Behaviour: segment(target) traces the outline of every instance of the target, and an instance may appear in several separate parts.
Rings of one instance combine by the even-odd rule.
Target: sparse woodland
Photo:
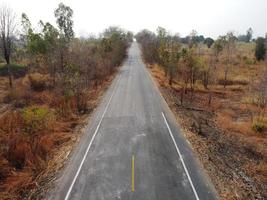
[[[101,96],[110,83],[116,72],[126,56],[128,47],[132,40],[133,34],[116,27],[107,28],[99,37],[93,37],[86,39],[76,38],[73,29],[73,9],[61,3],[54,12],[57,28],[48,22],[40,21],[38,25],[34,25],[24,12],[19,18],[9,7],[1,6],[0,11],[0,83],[0,167],[0,199],[10,199],[35,198],[36,193],[40,193],[40,186],[46,182],[43,177],[49,178],[62,164],[71,148],[79,136],[73,133],[76,126],[82,124],[88,114],[92,112]]]
[[[163,28],[159,27],[156,33],[146,30],[140,32],[135,36],[143,51],[143,57],[147,64],[150,71],[157,81],[163,95],[185,130],[185,135],[194,148],[217,190],[221,199],[267,199],[267,115],[266,111],[267,103],[267,75],[266,48],[267,38],[260,37],[252,40],[253,31],[250,27],[245,35],[235,36],[233,31],[219,37],[215,40],[199,35],[193,30],[187,37],[181,38],[179,34],[171,35]]]
[[[133,34],[118,27],[109,27],[96,37],[82,38],[76,37],[74,32],[73,9],[61,3],[54,11],[55,23],[41,21],[33,25],[26,13],[19,14],[6,6],[0,6],[0,199],[37,199],[42,197],[50,180],[54,178],[56,171],[61,169],[71,150],[80,137],[80,130],[108,87],[126,56],[128,48],[133,39]],[[155,78],[162,93],[184,130],[185,135],[192,145],[205,169],[209,175],[221,199],[267,199],[267,71],[266,50],[267,36],[253,39],[253,31],[250,27],[245,34],[236,36],[233,31],[216,38],[200,36],[194,29],[187,37],[182,37],[178,34],[173,35],[160,26],[155,33],[145,29],[134,36],[142,49],[144,59],[151,73]]]

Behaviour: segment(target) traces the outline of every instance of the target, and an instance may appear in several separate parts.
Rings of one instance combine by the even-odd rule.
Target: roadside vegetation
[[[135,36],[143,51],[143,57],[151,73],[156,80],[163,95],[185,130],[184,134],[194,148],[217,190],[221,199],[267,199],[267,115],[266,111],[267,103],[267,79],[266,46],[267,38],[261,37],[253,39],[253,32],[251,28],[243,35],[235,36],[233,31],[214,39],[197,34],[194,30],[186,37],[182,38],[177,34],[171,35],[163,28],[159,27],[156,33],[146,30],[140,32]]]
[[[108,27],[100,36],[83,39],[75,37],[73,29],[73,9],[61,3],[54,12],[57,28],[48,22],[40,21],[37,29],[24,12],[19,19],[10,7],[2,6],[0,10],[0,142],[0,199],[38,199],[45,191],[45,186],[53,176],[62,166],[73,146],[79,138],[79,130],[98,103],[104,91],[108,86],[127,54],[127,49],[132,39],[132,34],[117,27]],[[17,25],[20,20],[21,26]]]

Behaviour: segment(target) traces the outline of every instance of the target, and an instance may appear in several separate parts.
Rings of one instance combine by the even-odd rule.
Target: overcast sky
[[[136,0],[132,1],[126,0],[35,0],[0,0],[0,5],[5,4],[10,5],[20,18],[22,12],[26,13],[34,26],[40,20],[47,21],[55,23],[54,12],[60,2],[70,6],[74,11],[74,28],[77,36],[86,36],[89,34],[97,34],[106,28],[111,25],[117,25],[128,30],[135,32],[145,28],[155,31],[159,25],[174,33],[178,32],[183,36],[189,34],[193,28],[201,35],[216,37],[230,31],[235,31],[236,34],[244,34],[248,28],[252,27],[255,36],[264,36],[267,31],[267,0]]]

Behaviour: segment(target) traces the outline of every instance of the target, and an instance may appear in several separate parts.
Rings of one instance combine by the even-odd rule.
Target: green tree
[[[22,15],[21,22],[21,23],[23,30],[23,37],[27,38],[26,39],[26,45],[28,52],[32,55],[43,54],[47,51],[43,37],[41,33],[34,33],[34,32],[31,26],[31,23],[28,17],[24,12]]]
[[[53,78],[54,83],[55,85],[56,79],[55,81],[56,71],[56,64],[57,66],[56,59],[56,53],[59,47],[59,33],[57,29],[54,26],[47,22],[48,23],[42,24],[43,29],[42,30],[43,38],[46,49],[45,55],[45,59],[49,69],[50,74]]]
[[[257,60],[264,60],[265,58],[266,52],[265,39],[262,37],[258,37],[256,41],[255,56]]]
[[[215,41],[211,38],[209,37],[204,40],[204,44],[206,44],[208,48],[210,48],[214,42]]]
[[[65,5],[62,3],[60,3],[58,7],[55,11],[54,13],[56,18],[57,23],[60,30],[60,35],[66,42],[70,42],[74,37],[73,24],[73,19],[72,21],[73,15],[73,11],[70,7]]]
[[[29,19],[25,13],[23,13],[21,22],[23,29],[23,38],[25,38],[27,50],[31,57],[31,58],[35,58],[35,62],[34,65],[35,67],[39,65],[39,66],[46,67],[45,70],[48,70],[50,74],[54,79],[53,78],[55,84],[56,62],[56,58],[57,52],[59,48],[59,32],[54,26],[47,22],[48,23],[44,23],[40,20],[39,24],[42,29],[40,30],[42,31],[37,33],[32,29],[30,20]]]
[[[185,72],[184,78],[186,87],[187,89],[187,84],[189,81],[190,87],[193,93],[193,91],[195,82],[197,78],[197,76],[199,69],[199,64],[198,57],[197,57],[195,52],[195,48],[191,48],[188,50],[184,50],[182,53],[183,58],[183,62],[185,69],[182,70]]]
[[[162,28],[163,27],[158,27],[157,30],[157,38],[159,45],[158,50],[159,64],[163,65],[164,70],[166,78],[168,74],[168,70],[165,64],[167,63],[169,58],[168,57],[167,37],[167,33],[166,29]]]
[[[181,53],[180,50],[181,46],[179,42],[175,41],[172,37],[169,46],[169,57],[167,65],[168,69],[169,77],[169,84],[172,85],[173,79],[177,70],[178,70],[179,66],[179,62],[181,57]]]
[[[220,53],[223,49],[224,47],[224,43],[225,43],[223,38],[221,37],[215,41],[213,45],[213,50],[216,61],[218,60],[218,57]]]
[[[67,63],[66,58],[68,56],[64,55],[68,53],[69,44],[74,37],[73,24],[73,19],[72,21],[73,15],[73,11],[70,7],[65,5],[62,3],[60,3],[58,7],[54,12],[56,19],[60,32],[59,36],[60,40],[59,44],[60,62],[61,70],[63,71],[66,64]]]
[[[32,26],[30,21],[28,17],[25,13],[22,13],[21,20],[22,30],[23,34],[22,32],[23,38],[24,36],[26,40],[28,34],[30,33],[28,32],[32,32]]]

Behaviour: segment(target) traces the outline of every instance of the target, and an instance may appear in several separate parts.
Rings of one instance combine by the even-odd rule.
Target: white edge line
[[[116,90],[115,91],[115,86],[111,96],[109,100],[101,117],[96,129],[87,148],[83,158],[76,173],[74,178],[72,182],[64,199],[64,200],[68,200],[71,193],[73,187],[80,172],[84,162],[86,158],[91,146],[98,131],[105,114],[113,97]],[[120,78],[119,78],[117,82],[119,82]]]
[[[163,112],[162,111],[162,115],[164,119],[166,125],[168,129],[170,135],[176,148],[178,154],[182,163],[183,167],[185,171],[189,181],[192,189],[194,193],[196,199],[199,200],[199,198],[195,188],[192,181],[186,166],[181,154],[176,142],[173,135],[168,123],[165,116]]]

